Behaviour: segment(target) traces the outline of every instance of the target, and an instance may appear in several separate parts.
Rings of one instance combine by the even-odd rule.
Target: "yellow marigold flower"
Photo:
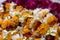
[[[57,22],[57,18],[54,16],[50,16],[47,20],[48,23],[53,24]]]
[[[10,3],[6,3],[5,7],[7,12],[8,11],[10,10]]]
[[[12,40],[12,34],[10,32],[7,36],[8,40]]]
[[[23,9],[23,7],[21,6],[17,6],[16,9],[16,11],[22,11]]]
[[[3,18],[8,17],[6,16],[11,16],[9,15],[11,14],[8,13],[4,14]]]
[[[19,22],[19,17],[15,16],[14,16],[12,18],[16,24]]]
[[[15,25],[13,21],[9,19],[9,20],[4,21],[2,24],[2,28],[5,28],[10,26],[14,27]]]
[[[3,22],[1,27],[4,28],[6,28],[8,25],[8,23],[4,21],[5,22]]]
[[[27,28],[24,28],[22,32],[22,34],[26,34],[27,33],[31,31]]]
[[[49,26],[45,24],[41,24],[37,29],[36,32],[43,35],[46,34],[49,29]]]
[[[26,25],[24,26],[29,27],[30,26],[30,22],[34,19],[30,17],[29,16],[26,20]]]
[[[12,20],[11,21],[10,19],[5,21],[9,24],[13,23],[12,22]]]
[[[7,25],[10,26],[10,24],[13,28],[15,26],[14,22],[10,19],[5,21],[9,24]]]

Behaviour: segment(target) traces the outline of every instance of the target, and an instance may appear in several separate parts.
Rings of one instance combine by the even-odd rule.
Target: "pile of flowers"
[[[1,5],[0,10],[0,40],[60,40],[59,38],[60,38],[59,34],[60,36],[60,29],[59,25],[60,27],[58,20],[57,16],[56,18],[55,16],[56,15],[54,15],[49,11],[51,10],[44,8],[46,9],[39,8],[33,9],[35,10],[29,9],[29,10],[25,8],[20,5],[18,5],[15,3],[14,2],[10,3],[7,2],[3,5]],[[28,4],[30,2],[29,0]],[[24,2],[25,2],[25,1],[24,0]],[[34,3],[33,2],[33,4],[34,4]],[[32,4],[31,3],[31,5],[32,5]],[[34,6],[35,8],[35,5]],[[32,6],[32,8],[33,8],[33,7]]]

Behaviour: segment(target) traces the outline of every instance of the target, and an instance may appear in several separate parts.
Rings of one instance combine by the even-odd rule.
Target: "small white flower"
[[[13,1],[11,4],[10,2],[10,11],[13,11],[13,7],[16,5]]]
[[[2,33],[3,38],[5,38],[9,32],[7,30],[3,30],[3,35]]]
[[[15,39],[20,38],[19,34],[15,34],[17,35],[12,36],[12,40],[17,40]]]

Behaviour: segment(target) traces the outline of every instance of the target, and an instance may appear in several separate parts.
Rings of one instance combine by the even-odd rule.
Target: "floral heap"
[[[60,40],[60,28],[59,17],[58,19],[59,15],[58,17],[57,14],[58,12],[58,16],[60,12],[59,13],[60,8],[59,10],[60,6],[59,7],[60,4],[56,3],[53,3],[49,0],[37,0],[39,1],[35,0],[15,0],[17,1],[13,0],[14,1],[10,0],[7,0],[7,1],[3,3],[4,4],[0,6],[0,40]],[[50,7],[54,6],[53,7],[53,8]],[[52,5],[49,5],[50,4]]]

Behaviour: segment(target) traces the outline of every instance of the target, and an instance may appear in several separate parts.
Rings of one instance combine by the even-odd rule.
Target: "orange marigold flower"
[[[47,20],[47,21],[49,24],[53,24],[57,23],[58,19],[54,16],[50,16]]]
[[[36,32],[43,35],[46,34],[49,29],[49,26],[45,24],[41,24],[37,29]]]
[[[17,6],[16,9],[16,11],[22,11],[23,9],[23,7],[21,6]]]
[[[9,11],[10,9],[10,3],[6,3],[5,5],[6,11]]]
[[[27,33],[31,31],[27,28],[24,28],[22,32],[22,34],[26,34]]]

